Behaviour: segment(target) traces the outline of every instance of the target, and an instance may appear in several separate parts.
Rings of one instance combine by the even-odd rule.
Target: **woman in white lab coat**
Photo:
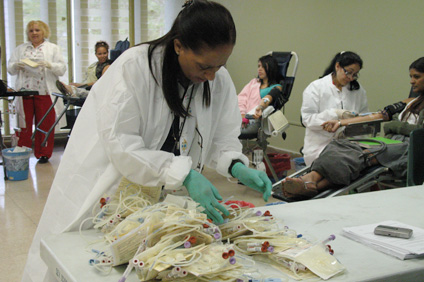
[[[8,72],[12,75],[17,75],[15,90],[25,89],[38,91],[40,95],[32,96],[18,97],[16,103],[19,119],[18,125],[21,129],[19,136],[18,146],[32,147],[32,139],[31,141],[33,120],[37,124],[43,117],[51,105],[54,98],[50,93],[59,92],[55,84],[56,80],[66,72],[66,65],[61,53],[60,47],[46,40],[50,36],[50,31],[48,25],[41,21],[32,21],[27,24],[26,32],[29,42],[20,45],[14,50],[8,63]],[[34,148],[34,154],[40,163],[46,163],[52,154],[54,146],[54,129],[48,139],[45,147],[41,146],[45,136],[39,132],[35,133]],[[40,126],[41,130],[48,131],[56,120],[55,112],[60,113],[63,109],[63,103],[56,103],[54,108]]]
[[[333,138],[336,133],[323,131],[321,125],[328,120],[338,120],[351,117],[359,113],[368,112],[368,107],[366,93],[364,89],[357,80],[359,77],[359,72],[362,68],[363,62],[359,55],[353,52],[347,51],[336,54],[320,79],[314,81],[303,91],[303,101],[301,109],[302,123],[306,128],[303,151],[305,163],[310,166],[325,147]]]
[[[387,106],[381,111],[369,115],[339,120],[331,120],[322,124],[322,131],[335,132],[341,126],[356,122],[366,122],[376,120],[391,121],[384,124],[385,137],[400,142],[387,145],[383,150],[379,145],[366,149],[348,139],[332,140],[314,162],[309,173],[297,178],[286,177],[282,183],[284,196],[289,199],[303,199],[312,197],[332,187],[347,186],[359,177],[362,171],[371,166],[381,165],[388,168],[393,175],[400,179],[404,179],[407,175],[409,138],[413,130],[424,128],[424,56],[412,62],[409,68],[410,82],[414,93],[418,94],[418,98],[409,98]]]
[[[159,39],[131,48],[123,53],[93,87],[79,115],[56,175],[30,251],[24,274],[25,281],[40,281],[45,272],[46,266],[40,263],[39,250],[40,239],[48,235],[77,229],[103,195],[113,193],[123,177],[135,183],[150,187],[174,189],[184,185],[192,198],[202,206],[209,217],[218,223],[223,221],[221,213],[228,214],[227,210],[217,201],[222,199],[216,189],[200,172],[204,165],[214,168],[225,177],[235,176],[243,183],[263,193],[264,200],[268,200],[271,190],[271,183],[265,173],[247,167],[249,161],[241,152],[242,148],[239,139],[241,119],[234,85],[224,66],[235,44],[236,32],[233,20],[228,10],[218,3],[199,0],[188,2],[177,17],[169,33]]]

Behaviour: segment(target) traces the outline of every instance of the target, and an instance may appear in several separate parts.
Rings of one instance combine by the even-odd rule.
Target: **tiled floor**
[[[1,166],[0,179],[0,235],[2,239],[0,242],[1,247],[0,266],[0,281],[20,281],[26,258],[27,253],[45,204],[49,191],[52,182],[61,158],[63,151],[63,144],[58,144],[52,157],[48,163],[44,164],[38,164],[33,154],[30,160],[30,168],[28,180],[18,181],[5,181],[4,178],[3,166]]]
[[[26,259],[26,255],[30,246],[34,234],[45,204],[50,188],[52,182],[61,159],[64,150],[63,141],[56,142],[55,152],[49,162],[45,164],[39,164],[33,155],[30,159],[30,168],[28,180],[18,181],[4,181],[3,166],[0,167],[0,235],[2,239],[0,242],[0,281],[20,281]],[[218,188],[222,197],[226,199],[233,196],[232,200],[243,200],[252,203],[256,206],[261,206],[266,203],[262,200],[261,194],[248,187],[229,182],[228,180],[209,169],[205,169],[204,175]],[[270,197],[269,202],[279,201]]]

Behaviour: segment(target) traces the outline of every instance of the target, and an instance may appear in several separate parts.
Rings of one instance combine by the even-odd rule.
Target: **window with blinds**
[[[129,10],[129,0],[80,0],[79,7],[75,7],[74,22],[75,20],[75,64],[75,82],[82,82],[85,78],[85,73],[88,66],[98,60],[95,56],[95,46],[96,42],[101,40],[105,41],[109,44],[109,48],[113,49],[119,40],[124,40],[129,37],[129,17],[130,19]],[[134,3],[134,19],[135,41],[131,43],[135,44],[156,38],[163,35],[164,25],[163,17],[164,11],[164,0],[136,0]]]
[[[27,41],[25,32],[26,24],[32,20],[41,20],[47,23],[51,30],[50,41],[60,46],[66,61],[71,62],[73,71],[72,77],[74,82],[81,82],[85,77],[86,70],[89,65],[97,61],[94,48],[97,41],[103,40],[109,44],[110,49],[114,48],[117,41],[129,38],[130,22],[129,23],[130,1],[134,1],[134,32],[135,44],[154,39],[164,34],[164,12],[165,0],[76,0],[70,1],[72,19],[67,19],[67,0],[15,0],[13,1],[5,1],[5,18],[7,29],[6,37],[7,43],[7,54],[8,58],[15,47]],[[67,34],[67,24],[72,24],[72,35]],[[68,41],[71,37],[72,51],[68,52]],[[68,83],[68,74],[64,74],[62,80]],[[9,77],[8,81],[13,85],[14,77]]]
[[[41,20],[48,24],[51,30],[50,41],[60,46],[65,60],[68,64],[67,72],[59,79],[66,83],[73,82],[82,82],[85,77],[87,67],[97,61],[94,48],[97,41],[101,40],[106,41],[112,50],[115,46],[116,42],[130,37],[130,9],[133,14],[134,22],[134,40],[133,45],[163,36],[165,30],[164,15],[165,6],[174,1],[167,0],[14,0],[12,1],[4,1],[5,17],[5,46],[1,49],[6,51],[6,60],[9,60],[11,54],[17,46],[27,41],[26,30],[27,23],[32,20]],[[7,135],[13,132],[14,122],[9,122],[9,118],[14,119],[12,110],[10,115],[4,115],[5,127],[3,134]],[[16,76],[7,75],[7,82],[12,88],[15,84]],[[68,25],[71,25],[72,32],[68,35]],[[3,113],[9,112],[4,105]],[[70,13],[66,7],[70,7]],[[67,18],[69,13],[71,18]]]

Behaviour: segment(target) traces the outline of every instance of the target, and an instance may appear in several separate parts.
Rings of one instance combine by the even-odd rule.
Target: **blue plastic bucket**
[[[299,158],[295,158],[293,159],[295,166],[295,170],[298,171],[306,167],[306,165],[304,161],[304,158],[302,157],[297,157]]]
[[[13,152],[14,148],[8,148],[2,150],[3,157],[4,163],[6,170],[6,174],[9,180],[14,181],[24,180],[28,179],[29,167],[29,160],[32,150],[33,149],[28,148],[23,152]]]

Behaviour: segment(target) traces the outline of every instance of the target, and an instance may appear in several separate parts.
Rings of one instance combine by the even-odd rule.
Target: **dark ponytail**
[[[359,55],[353,52],[349,51],[345,51],[336,54],[326,69],[321,77],[334,73],[336,73],[336,69],[335,67],[338,62],[341,67],[345,67],[354,64],[358,64],[361,70],[363,66],[363,62]],[[357,81],[358,80],[352,80],[348,88],[350,90],[357,90],[361,87]]]
[[[224,45],[235,45],[236,39],[236,31],[234,22],[230,13],[225,7],[218,3],[204,0],[195,0],[186,2],[174,22],[170,31],[160,38],[142,44],[149,44],[148,57],[150,70],[156,82],[152,68],[152,55],[155,49],[159,46],[164,46],[164,54],[162,70],[162,85],[164,96],[170,109],[178,116],[185,117],[189,115],[187,111],[183,106],[182,102],[178,95],[178,82],[177,77],[182,71],[178,62],[178,57],[174,49],[174,40],[178,39],[185,48],[188,48],[195,52],[205,47],[213,48]],[[209,81],[203,82],[203,104],[209,107],[211,98],[210,94]]]

